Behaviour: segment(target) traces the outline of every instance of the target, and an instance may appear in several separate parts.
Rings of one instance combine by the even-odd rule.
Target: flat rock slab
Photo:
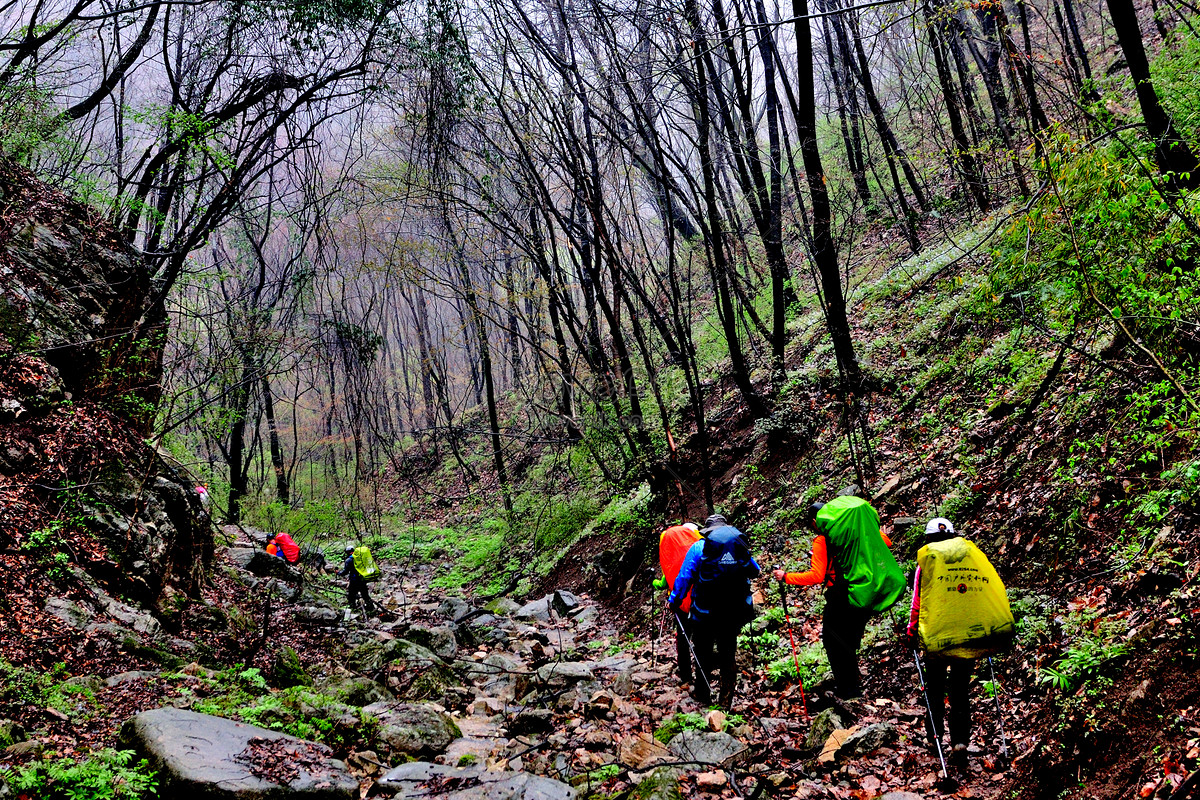
[[[351,800],[358,797],[359,787],[342,762],[328,756],[329,750],[322,745],[250,725],[181,709],[159,708],[138,714],[123,725],[120,742],[146,756],[160,771],[160,796],[215,800],[219,798],[237,798],[241,800],[275,800],[279,798],[304,798],[314,800]],[[252,764],[243,762],[252,740],[285,746],[302,755],[289,759],[299,773],[285,784],[254,775]]]
[[[700,764],[726,767],[735,763],[748,753],[748,748],[739,740],[725,733],[705,732],[687,730],[672,738],[667,747],[679,760]]]
[[[454,800],[575,800],[576,791],[568,785],[552,779],[523,772],[489,772],[479,768],[460,768],[423,762],[410,762],[392,770],[377,782],[381,788],[396,792],[395,798],[439,797]]]

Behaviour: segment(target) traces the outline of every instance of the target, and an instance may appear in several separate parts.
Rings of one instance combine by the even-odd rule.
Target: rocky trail
[[[645,636],[621,631],[617,614],[586,595],[561,589],[523,604],[503,596],[478,604],[431,588],[435,566],[383,564],[384,579],[372,587],[382,617],[365,619],[336,606],[340,583],[319,569],[297,570],[261,552],[259,532],[231,530],[240,538],[219,552],[214,593],[225,597],[227,616],[238,617],[236,599],[250,606],[244,639],[257,648],[243,663],[223,669],[195,654],[210,651],[183,633],[169,634],[116,601],[88,608],[69,600],[51,600],[46,607],[86,632],[83,642],[124,630],[123,654],[158,654],[163,666],[133,669],[101,660],[101,673],[69,678],[78,690],[42,709],[43,729],[28,732],[10,724],[5,759],[10,765],[43,753],[116,743],[149,757],[160,770],[161,796],[252,797],[377,797],[534,798],[723,796],[906,797],[939,795],[938,758],[923,746],[921,696],[899,653],[886,641],[867,651],[869,699],[836,704],[811,686],[805,703],[795,683],[771,684],[751,667],[746,647],[739,694],[729,714],[700,708],[674,674],[674,642],[669,626],[656,614]],[[996,755],[979,749],[951,793],[961,797],[995,797],[1008,777]],[[819,622],[793,612],[797,637],[805,643],[818,641]],[[268,624],[252,618],[260,601]],[[762,619],[749,632],[768,630]]]

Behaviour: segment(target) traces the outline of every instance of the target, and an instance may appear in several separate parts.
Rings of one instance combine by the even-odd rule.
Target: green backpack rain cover
[[[377,581],[381,577],[381,573],[368,547],[364,545],[360,545],[353,550],[353,564],[356,571],[364,581],[368,582]]]
[[[905,578],[891,551],[883,539],[880,531],[878,514],[867,502],[858,497],[847,496],[836,498],[819,510],[816,519],[820,530],[825,534],[839,580],[848,583],[850,605],[878,613],[886,610],[895,604],[905,589]]]

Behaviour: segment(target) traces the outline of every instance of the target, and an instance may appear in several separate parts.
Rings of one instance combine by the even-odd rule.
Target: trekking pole
[[[997,722],[1001,738],[1001,755],[1008,763],[1009,757],[1005,732],[1002,717],[1002,711],[999,700],[999,691],[992,659],[989,655],[988,661],[992,682],[992,688],[997,710]]]
[[[711,686],[704,668],[701,664],[697,656],[691,638],[688,636],[677,611],[672,611],[680,632],[687,644],[698,674],[704,682],[710,698],[712,694]],[[722,681],[726,680],[723,675]]]
[[[652,669],[656,666],[657,660],[657,649],[661,642],[662,634],[666,616],[661,614],[658,628],[658,632],[652,647]]]
[[[913,649],[912,651],[917,669],[919,680],[927,709],[933,734],[934,741],[942,768],[943,780],[948,781],[950,780],[946,763],[941,745],[941,737],[936,725],[931,704],[926,688],[925,681],[917,650]]]
[[[790,620],[785,585],[785,581],[780,580],[779,585],[780,595],[793,656],[797,679],[801,695],[803,714],[806,722],[809,718],[803,682],[798,657],[797,649],[795,644],[793,630]]]

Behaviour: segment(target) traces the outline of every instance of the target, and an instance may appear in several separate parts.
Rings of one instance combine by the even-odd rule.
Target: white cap
[[[698,531],[700,527],[696,524],[691,522],[686,522],[682,524],[682,527],[689,529],[693,531]]]
[[[930,520],[926,525],[925,530],[925,535],[930,535],[940,533],[949,533],[954,534],[955,530],[952,522],[945,518],[938,517]]]

